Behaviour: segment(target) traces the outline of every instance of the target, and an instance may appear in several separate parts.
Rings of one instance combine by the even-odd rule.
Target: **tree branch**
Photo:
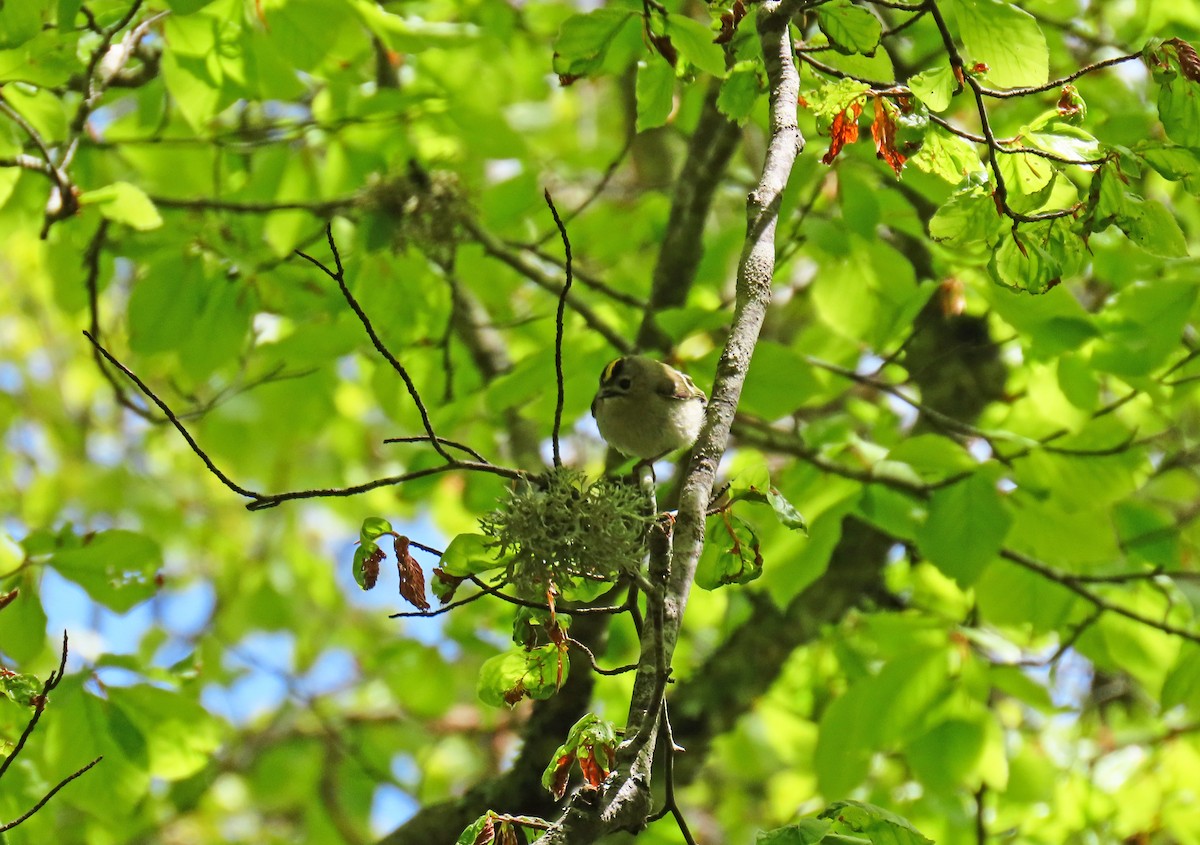
[[[720,361],[706,420],[683,483],[668,577],[663,586],[661,623],[643,625],[639,673],[635,679],[628,728],[642,728],[636,706],[659,686],[672,657],[693,577],[703,547],[705,515],[719,461],[723,454],[749,364],[769,304],[775,260],[774,238],[782,194],[803,141],[795,119],[800,80],[794,63],[788,25],[792,16],[807,4],[801,0],[773,0],[758,6],[758,26],[770,87],[770,138],[760,181],[747,199],[747,234],[738,272],[736,305],[730,332]],[[599,795],[577,791],[559,821],[538,841],[538,845],[584,845],[611,831],[642,828],[650,812],[650,770],[654,754],[653,730],[647,738],[640,729],[632,741],[627,739],[618,750],[617,774],[606,782]],[[644,717],[657,720],[658,708]]]

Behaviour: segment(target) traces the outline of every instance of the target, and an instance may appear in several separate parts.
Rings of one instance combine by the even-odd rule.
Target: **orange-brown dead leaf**
[[[556,767],[550,791],[556,800],[561,799],[566,791],[570,768],[575,759],[575,754],[566,754],[559,757],[556,763]]]
[[[940,283],[937,293],[937,297],[939,308],[943,316],[948,318],[961,315],[964,311],[966,306],[965,290],[962,281],[954,277],[948,277]]]
[[[1190,43],[1179,38],[1175,37],[1164,42],[1175,47],[1178,57],[1181,71],[1186,78],[1194,82],[1200,82],[1200,57],[1195,49]]]
[[[377,582],[380,569],[380,563],[386,554],[378,546],[374,551],[363,559],[361,567],[363,575],[363,581],[364,589],[369,590],[373,588]]]
[[[400,595],[409,603],[420,610],[428,610],[430,606],[425,596],[425,584],[423,572],[419,564],[409,553],[409,538],[397,534],[394,538],[394,545],[400,583],[399,587]]]
[[[600,787],[607,775],[607,771],[603,767],[596,758],[595,752],[594,748],[589,747],[586,755],[579,757],[579,764],[587,785],[594,788]]]
[[[494,845],[496,840],[495,819],[489,815],[472,845]]]
[[[720,20],[721,24],[720,32],[714,39],[714,43],[725,44],[731,41],[739,23],[746,16],[746,10],[743,0],[735,0],[730,10],[722,13]]]
[[[875,117],[871,126],[871,133],[876,145],[877,156],[888,164],[899,177],[907,157],[897,149],[895,143],[896,124],[886,101],[881,97],[875,97]]]
[[[849,105],[838,113],[831,123],[830,130],[831,143],[829,149],[822,159],[822,164],[831,164],[846,144],[855,142],[858,138],[858,125],[857,121],[862,111],[862,105],[857,101],[852,101]]]

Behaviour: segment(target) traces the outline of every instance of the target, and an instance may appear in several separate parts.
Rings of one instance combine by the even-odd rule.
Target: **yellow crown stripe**
[[[613,376],[614,371],[622,359],[618,358],[607,364],[602,372],[602,381],[606,382],[610,380]]]

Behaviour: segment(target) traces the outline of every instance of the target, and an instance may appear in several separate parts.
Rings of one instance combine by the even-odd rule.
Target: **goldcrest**
[[[670,452],[692,446],[704,422],[707,397],[687,375],[661,362],[643,356],[627,356],[612,361],[602,370],[598,391],[591,405],[591,411],[603,438],[613,447],[625,455],[654,461]]]

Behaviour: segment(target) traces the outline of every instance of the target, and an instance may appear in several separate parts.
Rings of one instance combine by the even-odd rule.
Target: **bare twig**
[[[525,472],[488,463],[458,460],[443,454],[447,459],[447,463],[402,474],[375,479],[361,484],[338,488],[317,488],[273,494],[260,493],[241,486],[222,471],[181,422],[177,414],[134,373],[117,359],[86,330],[82,332],[106,360],[133,382],[146,397],[158,407],[212,474],[231,491],[251,500],[246,508],[253,511],[277,506],[288,501],[315,498],[348,497],[382,487],[399,485],[412,480],[457,470],[482,472],[514,479],[525,478]]]
[[[1002,549],[998,552],[1000,557],[1039,575],[1062,586],[1090,603],[1098,610],[1114,614],[1154,629],[1196,643],[1200,643],[1200,633],[1192,631],[1145,616],[1120,605],[1114,604],[1090,590],[1076,576],[1056,571],[1051,567],[1029,556],[1010,549]]]
[[[332,222],[326,225],[327,241],[334,259],[336,271],[332,270],[322,262],[303,252],[296,250],[295,254],[316,266],[336,282],[343,296],[362,324],[374,348],[383,356],[402,379],[411,398],[418,411],[430,443],[436,452],[448,462],[455,460],[445,449],[433,428],[431,420],[414,382],[407,370],[380,339],[370,319],[360,304],[350,291],[345,280],[344,269],[332,232]]]
[[[562,294],[562,285],[526,256],[513,251],[469,216],[464,216],[461,221],[463,228],[488,254],[505,264],[536,285],[558,296]],[[566,298],[567,304],[581,317],[591,330],[603,337],[613,348],[624,354],[632,352],[634,347],[626,338],[609,324],[575,294],[569,294]]]
[[[467,454],[475,460],[481,463],[489,463],[481,454],[471,447],[463,443],[445,438],[438,437],[438,441],[443,445],[460,450]],[[429,443],[431,439],[427,436],[411,436],[407,437],[388,438],[383,441],[385,444],[398,443]]]
[[[34,712],[13,749],[0,764],[0,779],[4,776],[8,769],[21,753],[27,741],[34,731],[46,706],[48,693],[55,689],[62,680],[65,674],[65,668],[68,652],[68,635],[64,630],[60,661],[57,671],[52,671],[43,684],[42,691],[31,703],[34,708]]]
[[[563,408],[565,399],[562,349],[566,301],[573,281],[573,264],[571,244],[565,227],[548,189],[543,192],[545,200],[550,210],[563,242],[565,258],[565,281],[558,299],[555,326],[555,355],[556,401],[552,433],[552,452],[554,467],[561,467],[560,436]]]
[[[265,214],[278,211],[297,210],[309,212],[315,216],[324,218],[354,205],[360,201],[360,196],[354,195],[326,200],[264,201],[247,201],[227,200],[219,198],[176,198],[153,195],[149,198],[159,207],[163,208],[253,214]]]
[[[76,771],[64,778],[50,790],[29,810],[21,816],[11,822],[0,825],[0,834],[10,830],[26,821],[44,807],[62,788],[88,771],[103,759],[103,755],[96,758]]]
[[[637,669],[637,664],[627,664],[616,668],[606,669],[599,666],[596,656],[586,645],[568,636],[565,641],[570,645],[583,652],[588,659],[593,670],[599,674],[604,675],[613,676],[628,673]]]

